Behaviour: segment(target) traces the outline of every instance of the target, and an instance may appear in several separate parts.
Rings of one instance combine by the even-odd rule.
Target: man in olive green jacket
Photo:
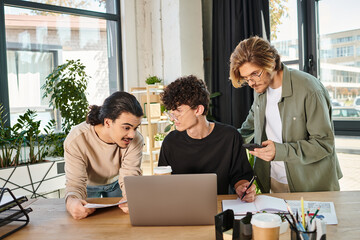
[[[254,137],[254,142],[264,146],[249,152],[255,156],[254,170],[258,178],[257,182],[262,192],[283,192],[336,191],[340,190],[338,179],[342,178],[342,174],[335,151],[334,138],[334,131],[331,113],[332,112],[329,94],[320,81],[311,75],[294,69],[287,68],[281,61],[276,49],[265,40],[258,37],[252,37],[239,43],[231,57],[230,78],[235,87],[240,87],[247,84],[255,90],[253,105],[246,120],[239,130],[245,142],[250,142]]]

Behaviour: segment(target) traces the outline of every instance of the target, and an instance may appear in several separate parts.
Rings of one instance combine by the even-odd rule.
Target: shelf
[[[147,91],[145,90],[137,90],[129,92],[132,94],[141,94],[145,93],[146,95]],[[149,92],[152,93],[162,93],[163,91],[164,90],[156,89],[150,89]]]
[[[152,124],[169,123],[171,122],[168,120],[163,120],[159,119],[161,120],[152,119],[151,122]],[[145,125],[148,124],[147,118],[146,118],[142,119],[142,120],[141,124]]]
[[[152,154],[159,154],[160,152],[160,147],[159,149],[155,150],[152,151]],[[143,155],[149,156],[151,154],[147,151],[143,152]]]
[[[130,93],[133,94],[147,94],[148,92],[153,93],[162,93],[163,91],[164,86],[162,85],[148,85],[145,87],[137,87],[131,88]]]
[[[158,127],[164,127],[157,124],[171,124],[167,116],[163,116],[161,112],[161,104],[160,93],[163,93],[164,85],[148,85],[145,87],[135,87],[130,89],[130,94],[139,94],[138,96],[141,107],[142,106],[144,113],[148,118],[144,118],[141,123],[143,125],[140,129],[145,141],[145,146],[143,150],[143,156],[147,156],[150,161],[150,173],[153,174],[153,170],[154,164],[157,160],[158,156],[160,152],[160,148],[155,146],[154,137],[157,132]]]

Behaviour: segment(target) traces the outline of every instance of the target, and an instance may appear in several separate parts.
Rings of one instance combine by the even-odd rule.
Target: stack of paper
[[[283,199],[262,195],[257,195],[254,202],[248,203],[240,200],[239,198],[235,200],[223,200],[222,203],[223,207],[223,211],[228,209],[232,209],[235,215],[245,215],[248,211],[253,213],[265,211],[271,213],[288,213],[287,207]],[[334,204],[335,203],[330,202],[304,201],[304,208],[306,212],[309,210],[310,214],[315,212],[318,207],[320,210],[316,217],[324,220],[328,224],[338,224],[337,218],[335,210]],[[294,213],[301,213],[301,201],[288,200],[287,201],[291,208]]]

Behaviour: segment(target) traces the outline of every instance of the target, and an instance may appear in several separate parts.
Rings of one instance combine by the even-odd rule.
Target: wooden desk
[[[209,239],[215,239],[215,226],[190,226],[148,227],[133,227],[130,223],[129,216],[116,207],[104,209],[98,209],[94,214],[83,220],[74,220],[66,211],[63,199],[39,199],[30,205],[34,211],[29,214],[31,223],[23,229],[6,238],[7,239],[104,239]],[[327,192],[305,193],[277,194],[269,194],[272,196],[290,200],[299,200],[302,195],[305,200],[314,201],[334,201],[339,225],[327,225],[327,239],[359,239],[360,233],[360,225],[358,219],[360,216],[360,191],[355,192]],[[226,199],[235,199],[236,195],[222,195],[218,197],[218,211],[222,211],[221,204],[221,200]],[[103,199],[92,199],[91,202],[104,203],[112,203],[118,201],[118,198],[105,198]],[[290,239],[290,233],[281,234],[280,239]],[[1,232],[4,227],[0,228]]]

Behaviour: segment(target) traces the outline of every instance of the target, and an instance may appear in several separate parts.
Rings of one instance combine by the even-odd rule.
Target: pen
[[[287,221],[293,229],[297,231],[295,224],[295,222],[291,223],[291,222],[288,217],[284,214],[284,216]]]
[[[254,175],[249,184],[242,196],[241,195],[241,200],[245,197],[246,193],[246,191],[250,188],[257,177]]]
[[[296,211],[296,218],[297,222],[301,223],[299,221],[299,214],[297,209]]]
[[[316,216],[318,213],[320,209],[320,207],[318,207],[311,219],[310,221],[310,225],[311,224],[313,220]]]

